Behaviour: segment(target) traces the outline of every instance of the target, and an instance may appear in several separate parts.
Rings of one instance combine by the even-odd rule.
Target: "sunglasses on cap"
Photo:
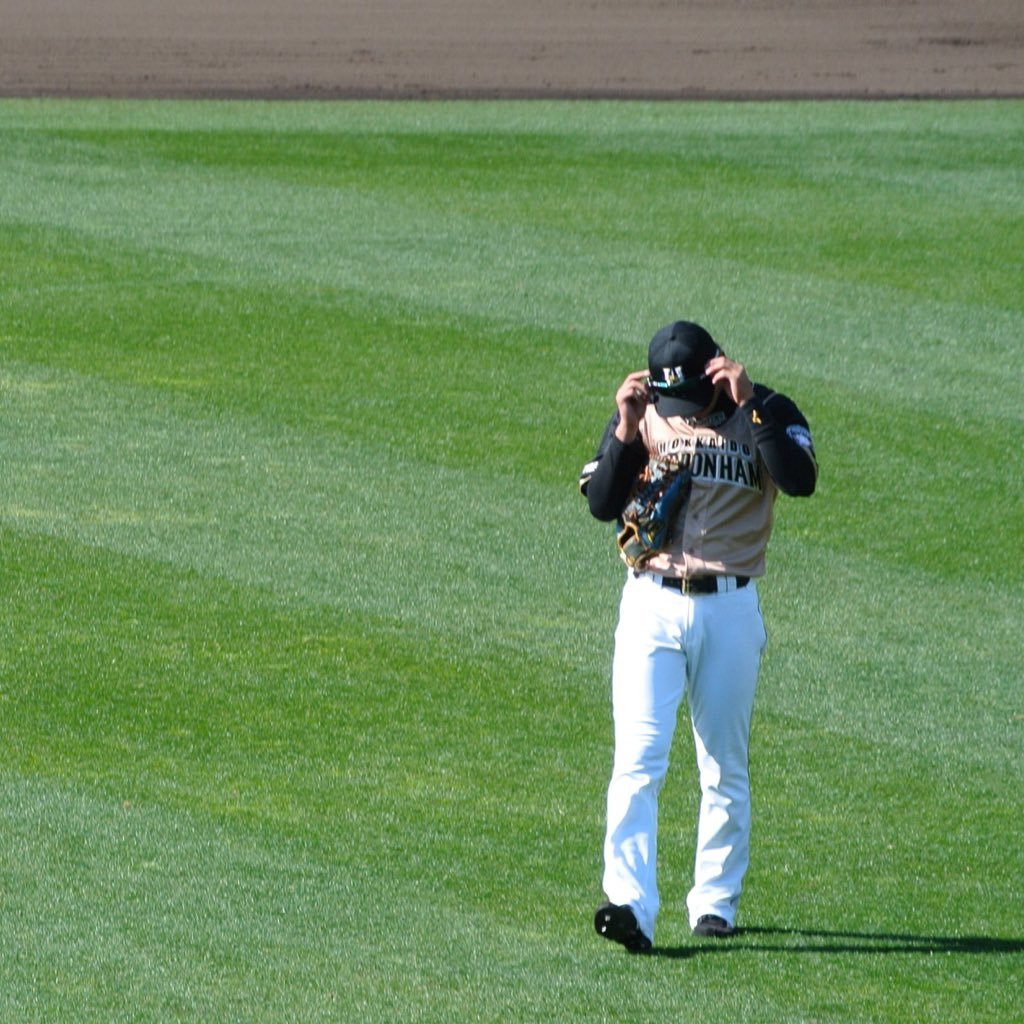
[[[658,393],[669,397],[682,396],[696,389],[702,384],[709,379],[709,374],[705,372],[695,377],[685,378],[682,367],[665,368],[661,372],[665,379],[661,380],[650,377],[648,382],[651,389]]]

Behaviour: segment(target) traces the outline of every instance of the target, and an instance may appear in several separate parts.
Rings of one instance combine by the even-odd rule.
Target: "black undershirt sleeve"
[[[782,493],[791,496],[810,496],[815,490],[818,470],[807,422],[794,403],[785,396],[756,385],[754,397],[743,404],[737,412],[751,419],[756,444],[769,474]]]
[[[639,436],[630,444],[625,444],[613,435],[618,421],[617,414],[609,423],[594,460],[582,469],[579,488],[587,498],[591,514],[597,519],[610,522],[617,519],[627,502],[636,477],[648,460],[647,450]]]

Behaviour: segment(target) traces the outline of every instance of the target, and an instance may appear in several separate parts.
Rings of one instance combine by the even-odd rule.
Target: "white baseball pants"
[[[701,915],[714,914],[734,925],[743,879],[749,862],[750,806],[748,750],[750,726],[761,657],[767,640],[754,581],[729,592],[690,596],[662,586],[654,574],[629,575],[623,590],[613,664],[614,765],[608,792],[603,888],[610,902],[632,907],[641,929],[653,940],[659,902],[656,874],[658,799],[667,771],[679,705],[685,696],[689,707],[701,790],[693,886],[686,900],[691,928]]]

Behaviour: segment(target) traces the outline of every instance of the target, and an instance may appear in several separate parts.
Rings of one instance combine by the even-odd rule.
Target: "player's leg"
[[[761,657],[766,638],[754,584],[741,590],[697,599],[694,635],[700,639],[692,660],[688,694],[701,787],[694,883],[687,900],[691,926],[706,914],[721,918],[729,927],[735,924],[738,903],[749,858],[751,812],[748,761],[750,727]]]
[[[614,764],[607,797],[607,828],[605,844],[604,890],[611,903],[632,908],[642,932],[652,941],[659,903],[656,873],[658,798],[668,767],[670,749],[685,678],[685,663],[679,647],[679,631],[664,614],[681,598],[643,577],[629,579],[624,589],[616,635],[613,669]]]

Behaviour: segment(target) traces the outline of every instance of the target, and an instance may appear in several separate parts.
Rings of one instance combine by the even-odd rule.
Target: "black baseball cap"
[[[713,400],[716,388],[707,377],[705,371],[706,363],[720,354],[720,350],[710,334],[700,325],[687,321],[679,321],[661,328],[651,340],[648,353],[648,366],[656,408],[660,415],[691,417],[707,408]]]

